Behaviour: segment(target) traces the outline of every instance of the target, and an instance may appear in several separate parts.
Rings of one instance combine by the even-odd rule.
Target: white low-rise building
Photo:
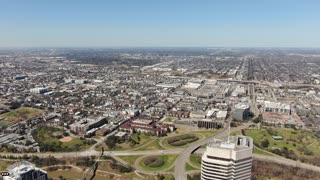
[[[47,88],[43,88],[39,87],[41,88],[34,88],[30,89],[30,92],[36,94],[43,94],[49,91],[48,90]]]
[[[264,112],[271,112],[287,114],[287,115],[291,114],[291,109],[289,104],[282,103],[278,102],[274,102],[266,101],[264,103]]]

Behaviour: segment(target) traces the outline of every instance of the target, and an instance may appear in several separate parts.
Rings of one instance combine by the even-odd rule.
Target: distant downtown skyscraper
[[[201,174],[201,179],[204,180],[222,179],[229,180],[251,180],[252,158],[253,142],[252,138],[244,136],[231,136],[233,137],[228,137],[228,139],[224,141],[215,141],[208,144],[205,152],[202,157]]]

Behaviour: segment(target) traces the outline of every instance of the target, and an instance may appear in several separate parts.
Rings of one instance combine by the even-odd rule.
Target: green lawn
[[[240,131],[236,131],[234,132],[233,132],[229,135],[234,136],[241,135],[241,132]]]
[[[220,130],[202,130],[200,131],[193,131],[193,133],[198,133],[203,135],[207,138],[212,136],[218,132]]]
[[[140,155],[134,155],[130,156],[116,156],[119,158],[123,160],[129,164],[133,166],[136,160],[136,159],[140,157]]]
[[[186,171],[199,170],[197,167],[197,169],[192,166],[188,163],[186,163],[185,169]]]
[[[75,138],[73,139],[69,142],[64,142],[62,143],[62,147],[69,148],[71,148],[77,146],[83,146],[84,145],[84,141],[78,138]]]
[[[201,159],[202,155],[200,154],[191,154],[190,157],[190,163],[193,163],[191,164],[199,168],[200,170],[201,166],[201,163],[200,164],[199,159],[201,161]]]
[[[289,150],[291,150],[299,157],[304,156],[302,157],[310,158],[314,156],[320,156],[320,140],[317,139],[312,132],[309,132],[300,130],[296,130],[289,128],[272,128],[273,133],[272,135],[268,132],[266,128],[264,128],[259,130],[255,129],[249,129],[245,131],[245,134],[253,138],[255,145],[259,146],[264,149],[269,151],[277,148],[281,149],[285,147]],[[314,155],[305,155],[301,150],[302,148],[306,148],[314,153]],[[261,141],[263,140],[266,139],[269,141],[269,145],[267,148],[263,147],[261,147]],[[274,140],[272,137],[273,135],[282,136],[284,140]],[[259,151],[255,150],[256,153],[260,153]]]
[[[175,169],[174,165],[173,167],[167,170],[166,172],[170,172],[174,173]]]
[[[134,134],[130,137],[134,142],[135,142],[139,143],[140,139],[138,134],[136,133]]]
[[[164,164],[162,166],[158,167],[149,167],[144,164],[144,159],[142,159],[139,163],[140,166],[144,169],[148,171],[159,171],[164,170],[170,167],[174,162],[178,155],[162,155],[164,156],[159,156],[164,162]]]
[[[160,139],[156,139],[156,140],[149,144],[140,148],[134,150],[136,151],[140,151],[153,150],[162,150],[166,149],[161,146],[160,145],[159,143]]]
[[[275,156],[270,152],[266,152],[259,149],[255,147],[254,146],[253,153],[256,154],[268,156]]]

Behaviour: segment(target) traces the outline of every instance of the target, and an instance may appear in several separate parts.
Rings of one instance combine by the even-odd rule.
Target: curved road
[[[217,138],[222,138],[228,135],[228,129],[224,129],[224,130],[219,132],[208,138],[201,141],[199,141],[191,145],[183,150],[178,157],[175,162],[175,180],[183,180],[187,179],[187,175],[185,172],[185,167],[186,163],[189,158],[189,157],[192,152],[193,151],[200,146],[204,145],[212,141]],[[244,124],[244,125],[231,129],[231,133],[249,127],[249,124]]]

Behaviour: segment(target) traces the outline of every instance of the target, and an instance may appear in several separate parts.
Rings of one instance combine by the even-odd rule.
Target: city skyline
[[[136,2],[126,1],[108,2],[104,1],[86,2],[70,1],[66,2],[62,1],[48,2],[34,0],[29,2],[19,1],[5,1],[1,3],[2,9],[0,16],[1,25],[0,34],[0,47],[316,47],[320,47],[320,38],[316,35],[320,28],[318,21],[320,14],[317,9],[320,4],[316,1],[301,2],[297,1],[270,1],[266,2],[244,1],[239,2],[235,1],[173,1],[166,1],[156,2],[142,1]]]

